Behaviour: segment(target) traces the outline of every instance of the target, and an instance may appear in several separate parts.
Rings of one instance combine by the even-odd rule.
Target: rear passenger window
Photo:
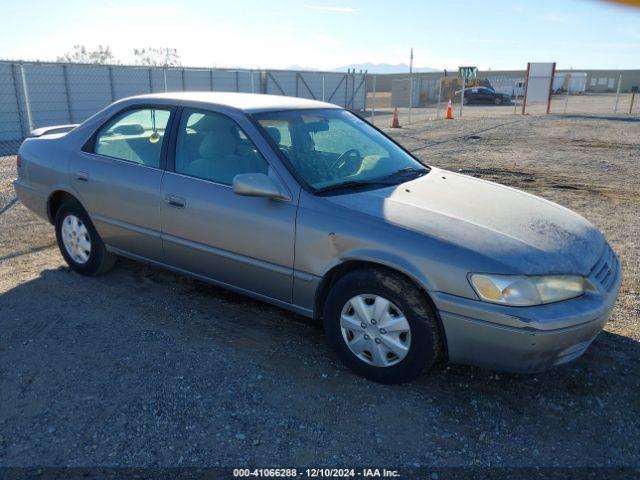
[[[111,157],[159,169],[163,141],[170,114],[170,110],[149,108],[138,109],[129,110],[111,120],[98,131],[95,142],[94,153]]]

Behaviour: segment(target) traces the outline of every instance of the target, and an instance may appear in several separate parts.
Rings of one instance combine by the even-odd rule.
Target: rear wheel
[[[369,379],[383,383],[401,383],[411,380],[430,368],[440,355],[441,343],[436,314],[422,291],[401,275],[382,269],[372,268],[353,271],[338,280],[329,293],[324,309],[324,324],[328,341],[345,364],[355,372]]]
[[[56,214],[55,221],[56,238],[61,253],[71,269],[83,275],[97,275],[105,272],[112,268],[116,259],[115,255],[107,251],[101,239],[87,214],[77,201],[69,201],[60,206]]]

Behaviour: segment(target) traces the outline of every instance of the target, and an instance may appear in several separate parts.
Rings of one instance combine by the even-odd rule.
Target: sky
[[[556,61],[558,68],[640,68],[640,8],[632,8],[601,0],[484,0],[480,1],[408,0],[233,0],[156,0],[152,1],[112,0],[33,0],[15,1],[3,0],[0,10],[4,19],[0,34],[0,59],[53,60],[79,44],[92,48],[108,44],[122,63],[133,63],[133,49],[151,46],[177,48],[184,66],[264,68],[286,68],[293,65],[323,70],[359,63],[409,63],[409,49],[414,47],[414,66],[455,69],[458,65],[474,65],[482,69],[524,69],[528,61]]]

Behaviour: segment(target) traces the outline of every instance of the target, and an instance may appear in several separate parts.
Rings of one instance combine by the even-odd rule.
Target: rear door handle
[[[89,175],[85,172],[76,172],[76,180],[86,182],[88,182],[89,178]]]
[[[169,194],[165,196],[165,202],[169,205],[176,208],[184,208],[186,205],[186,200],[183,198],[175,195]]]

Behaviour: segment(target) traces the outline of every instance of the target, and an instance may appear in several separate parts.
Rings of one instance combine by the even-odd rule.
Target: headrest
[[[129,123],[127,124],[120,124],[112,128],[112,132],[117,134],[126,135],[139,135],[144,133],[144,129],[142,125],[134,123]]]
[[[202,158],[213,158],[217,156],[222,156],[235,154],[237,149],[237,139],[228,129],[220,129],[209,133],[205,136],[200,145],[198,150],[199,154]]]
[[[280,144],[281,139],[281,135],[280,130],[276,127],[270,126],[272,127],[266,127],[265,129],[267,133],[273,140],[276,144]]]

